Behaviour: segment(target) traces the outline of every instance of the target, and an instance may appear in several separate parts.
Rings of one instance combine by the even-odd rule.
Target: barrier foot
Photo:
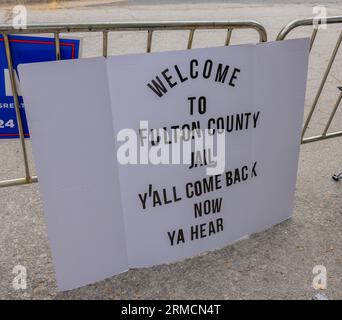
[[[340,174],[334,174],[332,177],[333,180],[338,181],[342,179],[342,172],[338,173]]]

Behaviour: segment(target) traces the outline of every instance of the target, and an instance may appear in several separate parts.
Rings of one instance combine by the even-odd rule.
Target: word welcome
[[[191,79],[196,79],[200,77],[212,80],[219,83],[225,83],[231,87],[235,87],[240,69],[236,67],[232,68],[228,65],[224,65],[221,63],[215,63],[210,59],[200,62],[196,59],[192,59],[189,63],[188,67],[183,70],[177,65],[174,65],[173,68],[167,68],[161,71],[160,74],[150,81],[147,85],[158,97],[162,97],[168,90],[173,88],[179,84],[183,83]]]

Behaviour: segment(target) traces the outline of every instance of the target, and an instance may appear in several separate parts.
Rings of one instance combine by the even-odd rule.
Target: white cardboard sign
[[[234,46],[170,52],[131,55],[20,65],[19,71],[31,132],[31,137],[58,285],[62,291],[104,279],[133,267],[141,267],[170,262],[224,246],[252,233],[260,231],[291,217],[296,178],[307,73],[309,39],[297,39],[263,44]],[[118,164],[117,155],[127,141],[118,141],[117,137],[128,127],[140,133],[137,146],[141,146],[141,121],[148,121],[148,130],[164,127],[167,133],[173,128],[222,129],[225,137],[224,166],[222,173],[211,176],[206,174],[207,164],[194,161],[187,165]],[[202,161],[209,155],[202,151]],[[167,142],[173,145],[172,136]]]

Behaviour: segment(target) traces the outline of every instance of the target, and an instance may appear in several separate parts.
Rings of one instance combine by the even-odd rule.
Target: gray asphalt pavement
[[[342,170],[342,158],[341,137],[330,140],[303,145],[301,150],[293,217],[288,221],[222,249],[172,264],[133,270],[98,283],[64,293],[57,292],[54,274],[39,192],[38,184],[0,189],[0,299],[159,299],[311,299],[317,292],[312,286],[314,265],[324,265],[327,270],[327,289],[321,291],[330,299],[342,299],[342,182],[334,182],[331,178],[332,174]],[[285,4],[272,1],[151,1],[90,1],[82,1],[28,6],[28,23],[166,20],[235,20],[253,19],[263,24],[268,32],[269,39],[273,41],[281,28],[291,20],[312,16],[312,1],[292,1]],[[336,25],[319,31],[311,56],[305,114],[311,104],[341,27]],[[307,135],[319,134],[324,126],[338,94],[337,86],[342,84],[342,55],[341,48],[329,77]],[[0,180],[22,176],[23,169],[18,141],[12,140],[0,141]],[[146,41],[146,34],[137,32],[133,34],[123,33],[110,35],[110,54],[134,52],[143,52]],[[185,49],[188,33],[174,32],[170,33],[156,33],[152,50]],[[194,47],[200,47],[224,44],[225,33],[218,31],[202,31],[195,34]],[[77,34],[83,37],[84,48],[83,57],[98,56],[101,51],[101,34]],[[25,265],[28,273],[28,286],[26,290],[15,290],[12,285],[13,276],[12,269],[17,264]],[[233,33],[232,44],[258,41],[255,31],[244,30]],[[342,5],[339,0],[324,1],[329,15],[342,15]],[[9,23],[11,18],[11,5],[0,5],[0,23]],[[331,130],[342,130],[342,107],[332,125]],[[309,36],[313,29],[305,28],[294,33],[292,37]],[[32,169],[34,170],[29,141],[28,143]]]

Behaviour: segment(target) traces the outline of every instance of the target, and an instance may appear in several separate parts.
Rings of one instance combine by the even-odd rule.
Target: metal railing
[[[34,25],[30,25],[25,29],[15,29],[9,26],[0,25],[0,33],[3,37],[10,78],[19,133],[20,144],[23,157],[25,172],[25,177],[0,181],[0,188],[3,187],[33,183],[38,181],[37,176],[32,176],[30,172],[29,164],[25,141],[23,126],[19,106],[18,92],[15,78],[11,52],[9,35],[16,34],[54,34],[56,60],[60,60],[61,56],[60,49],[60,33],[93,32],[101,32],[103,36],[102,51],[102,56],[107,57],[108,51],[108,36],[109,32],[135,31],[147,31],[146,53],[151,52],[153,36],[153,31],[169,30],[184,30],[189,31],[187,50],[192,48],[194,36],[196,30],[205,30],[216,29],[227,30],[225,41],[225,45],[229,45],[233,30],[238,29],[250,29],[255,30],[259,36],[258,42],[267,42],[267,34],[265,28],[257,22],[253,21],[217,21],[213,22],[201,21],[188,21],[184,22],[180,21],[178,22],[151,22],[129,23],[112,23],[90,24],[74,24]]]
[[[305,121],[304,126],[302,131],[301,142],[306,143],[322,140],[335,137],[342,136],[342,131],[339,131],[328,133],[330,126],[342,99],[342,87],[338,87],[340,92],[334,105],[333,109],[325,126],[322,133],[319,135],[309,137],[305,137],[306,130],[307,130],[317,105],[327,79],[334,62],[340,46],[342,39],[342,30],[341,30],[326,68],[312,104],[307,117]],[[319,29],[318,26],[322,24],[342,24],[342,16],[335,16],[323,19],[319,18],[312,18],[292,21],[281,30],[277,37],[277,40],[284,40],[291,31],[296,28],[304,26],[314,26],[311,36],[310,45],[310,53],[315,40]]]

